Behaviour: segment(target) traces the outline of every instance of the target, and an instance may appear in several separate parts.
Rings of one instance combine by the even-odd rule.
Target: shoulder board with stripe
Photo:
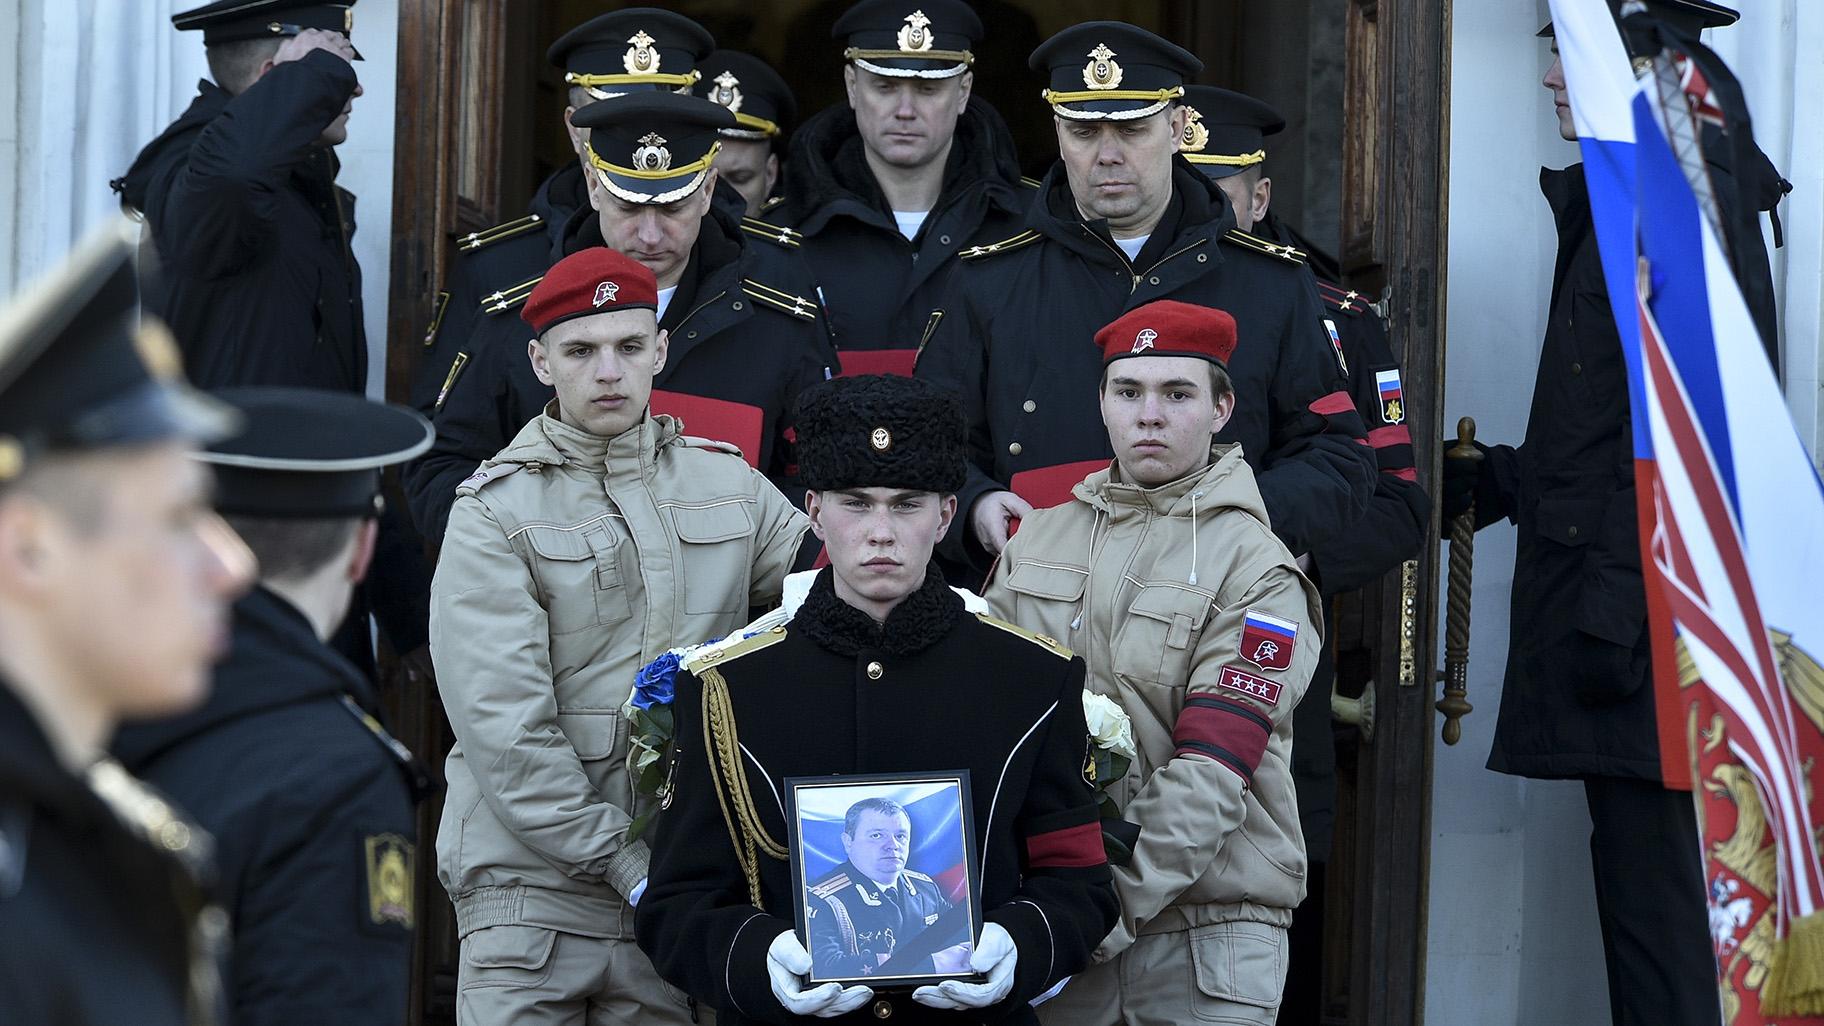
[[[1274,257],[1294,265],[1304,265],[1307,255],[1293,246],[1281,244],[1235,228],[1225,233],[1223,241],[1255,252]]]
[[[781,311],[806,321],[815,321],[818,307],[815,301],[773,288],[753,279],[743,279],[742,286],[745,293],[756,302]]]
[[[1025,187],[1035,189],[1041,188],[1043,184],[1041,180],[1023,175],[1019,180],[1020,184]]]
[[[1043,236],[1030,228],[1010,237],[996,242],[965,248],[958,255],[965,260],[977,259],[1017,249],[1041,240]]]
[[[517,237],[543,228],[544,220],[537,214],[528,214],[520,218],[479,231],[457,237],[457,247],[459,252],[468,252],[483,248],[494,243]]]
[[[850,878],[845,872],[817,884],[810,888],[811,892],[818,897],[827,897],[849,886]]]
[[[785,202],[785,197],[781,196],[775,196],[765,200],[759,210],[760,213],[767,213]]]
[[[457,486],[457,495],[472,495],[493,482],[517,473],[524,468],[524,464],[516,462],[499,462],[484,464]]]
[[[701,647],[685,658],[682,668],[694,674],[727,663],[785,640],[788,631],[783,624],[750,637],[731,639]]]
[[[744,217],[741,222],[741,229],[749,234],[788,248],[797,248],[803,243],[803,235],[791,228],[751,217]]]
[[[1072,650],[1050,637],[1036,633],[1014,624],[983,613],[976,613],[977,619],[985,625],[999,629],[1024,639],[1062,658],[1069,659],[1074,656]]]
[[[918,881],[935,884],[935,880],[931,877],[920,872],[909,869],[902,870],[906,876]]]
[[[484,297],[481,302],[481,312],[485,314],[495,314],[513,309],[526,301],[535,287],[542,281],[543,275],[533,278],[497,291]]]
[[[1368,297],[1357,291],[1345,288],[1319,279],[1317,283],[1318,293],[1326,304],[1342,312],[1356,313],[1368,311],[1372,307]]]

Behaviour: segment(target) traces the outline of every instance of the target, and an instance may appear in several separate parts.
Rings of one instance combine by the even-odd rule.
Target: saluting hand
[[[284,41],[271,60],[274,65],[301,59],[313,50],[326,50],[351,62],[355,59],[356,51],[349,39],[341,33],[312,28],[303,30]]]
[[[865,986],[846,987],[832,981],[808,990],[804,989],[805,978],[813,967],[812,959],[793,931],[787,930],[778,935],[769,947],[767,957],[767,968],[773,992],[787,1010],[793,1014],[829,1018],[841,1016],[860,1008],[873,997],[873,990]]]
[[[1011,491],[998,491],[985,494],[976,502],[971,514],[971,524],[976,541],[992,556],[998,556],[1005,547],[1011,535],[1011,521],[1019,520],[1034,511],[1032,505]]]

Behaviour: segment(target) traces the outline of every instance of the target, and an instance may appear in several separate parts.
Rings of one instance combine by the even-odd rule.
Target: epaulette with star
[[[743,634],[697,647],[685,655],[681,661],[682,668],[694,675],[714,667],[720,666],[785,640],[788,631],[782,622],[757,632]]]
[[[1318,294],[1328,308],[1348,314],[1359,314],[1372,311],[1373,307],[1368,297],[1360,292],[1319,279],[1316,281]]]
[[[508,311],[516,308],[525,302],[544,276],[541,275],[496,291],[483,297],[480,311],[484,314],[496,314]]]
[[[1033,632],[1020,626],[984,613],[976,613],[977,619],[984,624],[1017,636],[1062,658],[1069,659],[1074,657],[1073,651],[1051,637]]]
[[[742,218],[740,226],[743,232],[789,249],[800,248],[804,239],[802,234],[791,228],[749,216]]]
[[[742,281],[743,291],[756,302],[806,321],[816,321],[818,306],[814,300],[777,289],[750,278]]]
[[[1233,227],[1223,235],[1222,241],[1244,249],[1270,256],[1294,265],[1302,266],[1306,261],[1306,254],[1295,247],[1257,236]]]
[[[1044,237],[1032,229],[1026,229],[1017,234],[995,242],[968,247],[958,253],[963,260],[974,260],[1015,250],[1039,241]]]
[[[534,213],[485,229],[457,237],[456,244],[459,252],[470,252],[544,228],[545,222],[541,216]]]

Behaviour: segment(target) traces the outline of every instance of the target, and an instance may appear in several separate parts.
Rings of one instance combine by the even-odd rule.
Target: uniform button
[[[1570,370],[1573,375],[1580,375],[1582,368],[1580,362],[1573,362],[1570,366]]]
[[[884,668],[880,662],[876,661],[871,661],[866,668],[866,673],[870,680],[880,680],[884,674]]]
[[[941,245],[949,245],[951,242],[951,238],[948,234],[940,236],[939,241]]]
[[[1208,256],[1209,255],[1201,253],[1197,255],[1197,262],[1202,263],[1207,262]]]
[[[1036,411],[1036,401],[1028,400],[1023,403],[1023,411],[1029,414]]]
[[[1012,442],[1008,447],[1009,455],[1018,456],[1023,452],[1023,446],[1017,442]]]
[[[164,824],[157,832],[159,842],[166,850],[174,852],[182,852],[190,846],[191,832],[186,824],[174,820]]]
[[[893,1006],[889,1000],[883,998],[875,1001],[872,1007],[873,1015],[878,1019],[884,1020],[890,1018],[893,1014]]]
[[[739,311],[743,309],[743,302],[738,300],[732,304],[732,310]]]
[[[1161,283],[1161,279],[1157,276],[1153,276],[1148,279],[1149,284],[1156,286]]]
[[[1576,538],[1579,534],[1579,528],[1574,525],[1567,528],[1567,538]]]
[[[692,330],[687,333],[687,338],[692,339],[698,337],[698,333],[696,330]]]

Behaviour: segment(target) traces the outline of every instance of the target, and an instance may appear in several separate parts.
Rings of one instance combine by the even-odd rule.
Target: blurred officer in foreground
[[[432,590],[432,643],[440,691],[457,742],[447,760],[448,793],[438,837],[438,876],[454,901],[462,952],[456,1016],[464,1026],[593,1022],[686,1023],[686,999],[664,986],[633,942],[632,910],[646,884],[648,842],[627,836],[635,811],[627,765],[627,731],[616,723],[638,669],[684,639],[722,636],[743,622],[750,606],[775,603],[808,529],[807,520],[727,443],[682,435],[677,419],[649,411],[653,380],[670,360],[669,337],[657,322],[658,286],[651,269],[599,245],[563,259],[536,287],[524,308],[532,365],[557,398],[460,486]]]
[[[1688,790],[1665,787],[1641,557],[1627,371],[1601,265],[1582,163],[1542,172],[1539,179],[1559,236],[1550,305],[1524,444],[1481,446],[1481,461],[1449,458],[1455,439],[1443,441],[1442,515],[1448,520],[1473,508],[1477,529],[1508,517],[1517,527],[1506,672],[1489,769],[1525,777],[1582,780],[1592,824],[1590,851],[1614,1023],[1712,1026],[1719,1022],[1716,968],[1693,797]],[[1736,11],[1699,0],[1652,0],[1648,12],[1688,36],[1736,21]],[[1555,58],[1541,83],[1553,96],[1558,129],[1567,142],[1578,138],[1561,62]],[[1732,191],[1719,182],[1716,194],[1728,224]]]
[[[577,155],[541,182],[524,216],[458,238],[456,255],[442,291],[436,294],[410,396],[411,404],[427,417],[433,414],[463,375],[471,371],[477,355],[475,333],[498,313],[513,321],[513,311],[553,260],[551,254],[572,214],[589,206],[585,149],[587,131],[571,122],[575,112],[598,101],[648,91],[686,92],[701,78],[697,65],[713,48],[713,37],[692,19],[673,12],[649,8],[632,8],[599,15],[565,33],[547,49],[547,62],[561,70],[567,87],[563,117],[568,140]]]
[[[911,373],[916,353],[946,315],[942,299],[965,246],[1011,235],[1033,193],[1021,185],[1011,134],[997,112],[972,94],[974,53],[984,31],[973,8],[960,0],[861,0],[835,21],[830,33],[846,43],[843,73],[848,103],[828,108],[808,120],[794,135],[784,201],[749,226],[799,245],[823,293],[845,373]]]
[[[796,115],[796,102],[788,86],[771,67],[757,57],[731,50],[715,50],[704,60],[695,94],[728,109],[738,119],[736,127],[721,129],[722,147],[717,163],[719,180],[739,193],[745,202],[744,216],[759,217],[781,180],[781,155]],[[765,230],[744,220],[744,230],[761,235]]]
[[[1124,817],[1140,826],[1131,861],[1114,869],[1121,921],[1096,950],[1095,964],[1040,1009],[1043,1020],[1063,1026],[1170,1026],[1195,1021],[1273,1024],[1281,998],[1292,912],[1305,895],[1305,854],[1290,771],[1294,714],[1322,647],[1319,597],[1268,524],[1264,503],[1239,446],[1213,441],[1237,404],[1226,368],[1251,339],[1237,339],[1235,320],[1223,311],[1163,300],[1130,310],[1095,336],[1103,361],[1099,410],[1115,459],[1077,485],[1069,503],[1030,514],[998,563],[986,594],[995,612],[1067,643],[1088,661],[1090,688],[1117,701],[1131,717],[1138,758],[1109,792]]]
[[[1183,156],[1229,197],[1239,229],[1302,250],[1324,306],[1324,325],[1380,470],[1365,514],[1343,533],[1312,550],[1309,573],[1326,598],[1372,584],[1403,561],[1417,556],[1429,522],[1431,500],[1417,483],[1401,373],[1381,318],[1364,296],[1343,286],[1333,259],[1317,251],[1271,211],[1272,181],[1265,173],[1266,139],[1284,129],[1285,121],[1272,107],[1251,96],[1212,86],[1186,86]],[[1330,698],[1335,676],[1334,641],[1324,647],[1310,685],[1295,712],[1297,744],[1292,763],[1309,871],[1306,901],[1299,906],[1291,933],[1292,962],[1281,1013],[1288,1023],[1317,1022],[1321,992],[1324,875],[1333,836],[1336,765]],[[1329,605],[1325,606],[1325,638],[1331,638]]]
[[[0,1007],[8,1024],[168,1026],[221,1023],[215,959],[227,933],[226,915],[208,902],[211,839],[105,755],[104,747],[121,718],[173,714],[197,705],[207,693],[209,663],[227,648],[227,605],[252,580],[253,558],[209,507],[209,472],[190,458],[195,444],[231,430],[232,414],[181,384],[178,353],[161,325],[135,322],[135,275],[124,225],[110,225],[78,250],[68,265],[0,311],[0,939]]]
[[[1055,642],[970,609],[930,560],[935,544],[952,523],[966,464],[962,417],[956,400],[915,379],[864,375],[825,383],[807,391],[798,423],[810,521],[831,557],[788,622],[697,650],[684,660],[675,684],[675,784],[657,821],[650,891],[638,910],[638,939],[663,976],[715,1008],[722,1025],[817,1021],[932,1023],[1033,1023],[1029,1002],[1088,965],[1090,952],[1114,922],[1114,905],[1093,791],[1083,776],[1089,743],[1083,705],[1084,664]],[[967,952],[948,941],[970,933],[939,918],[908,941],[916,955],[890,942],[872,960],[877,974],[979,973],[888,995],[865,985],[807,984],[814,958],[794,933],[794,910],[802,900],[780,843],[791,829],[776,796],[794,776],[958,771],[969,770],[983,926]],[[737,821],[725,819],[724,809],[745,809]]]
[[[230,389],[215,394],[242,414],[243,430],[199,456],[216,469],[215,507],[253,550],[260,563],[259,585],[234,606],[232,645],[206,704],[180,716],[126,727],[113,746],[126,768],[164,790],[216,838],[218,877],[234,935],[225,975],[236,1026],[312,1022],[362,1026],[397,1026],[405,1022],[415,910],[414,792],[426,779],[409,753],[378,724],[374,689],[365,676],[328,645],[375,553],[381,469],[429,446],[430,425],[409,411],[334,392],[294,389]]]
[[[670,334],[668,358],[658,372],[652,399],[655,411],[678,417],[692,434],[733,443],[750,462],[781,484],[790,478],[789,417],[799,391],[824,377],[833,361],[810,282],[797,257],[775,242],[744,233],[715,200],[721,131],[738,123],[729,110],[697,97],[648,92],[595,103],[573,115],[573,123],[587,130],[590,203],[571,219],[551,260],[604,245],[638,260],[656,276],[658,325]],[[552,386],[537,375],[527,355],[527,332],[521,318],[503,310],[478,327],[471,349],[476,361],[436,414],[437,439],[431,451],[412,466],[408,480],[420,523],[437,539],[458,485],[482,461],[494,455],[552,399]]]
[[[1071,486],[1108,461],[1110,443],[1091,406],[1100,370],[1090,336],[1126,311],[1163,297],[1228,310],[1247,341],[1229,368],[1237,403],[1221,439],[1238,442],[1256,475],[1276,533],[1299,555],[1340,535],[1364,508],[1374,485],[1373,459],[1320,319],[1316,296],[1295,252],[1237,231],[1225,194],[1178,155],[1186,117],[1178,102],[1185,80],[1203,67],[1195,56],[1150,32],[1118,22],[1092,22],[1065,29],[1032,53],[1031,66],[1046,72],[1061,156],[1028,211],[1025,231],[965,251],[944,318],[918,359],[918,375],[962,395],[971,427],[972,478],[958,497],[968,536],[951,554],[981,563],[1004,546],[1011,522],[1033,509],[1068,500]]]
[[[174,124],[142,150],[125,176],[114,184],[127,206],[144,214],[159,261],[145,305],[168,322],[184,354],[185,372],[197,386],[274,385],[363,391],[367,378],[360,272],[349,243],[354,231],[354,197],[334,183],[338,165],[333,148],[345,141],[353,100],[362,93],[352,61],[361,59],[351,42],[353,4],[273,0],[223,0],[172,17],[178,30],[201,30],[212,81],[199,82],[199,95]]]

